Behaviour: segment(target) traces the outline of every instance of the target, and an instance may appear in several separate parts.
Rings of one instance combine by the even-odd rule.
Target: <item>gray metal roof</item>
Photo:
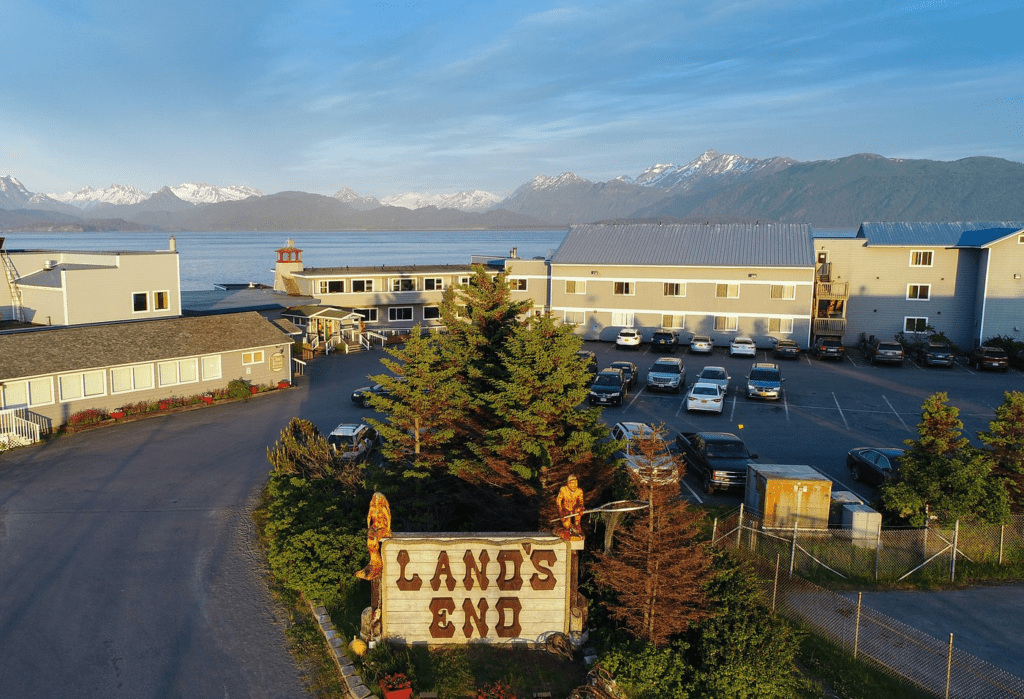
[[[246,287],[235,290],[215,290],[181,291],[182,315],[205,315],[223,313],[234,313],[252,310],[268,310],[289,308],[301,304],[310,304],[315,302],[315,298],[308,296],[296,296],[266,288],[250,288]]]
[[[856,237],[867,239],[869,246],[906,246],[979,247],[984,246],[1024,229],[1024,222],[949,222],[939,223],[895,222],[883,223],[865,222],[860,227]]]
[[[620,265],[784,267],[814,267],[814,257],[810,224],[756,224],[589,224],[572,226],[562,243],[551,259],[551,264],[597,264]]]
[[[39,329],[0,334],[0,381],[49,374],[257,348],[292,342],[290,338],[256,312],[232,314]]]
[[[60,288],[62,284],[61,270],[70,272],[117,269],[112,265],[99,265],[75,263],[60,263],[49,269],[41,270],[18,278],[17,284],[25,286]]]
[[[373,266],[351,266],[306,268],[302,270],[291,272],[295,276],[309,277],[322,276],[341,276],[387,274],[417,274],[440,273],[472,273],[472,265],[461,265],[437,264],[434,265],[403,265],[389,266],[385,265]]]
[[[855,238],[858,234],[858,228],[821,228],[815,227],[813,231],[813,235],[815,239]]]

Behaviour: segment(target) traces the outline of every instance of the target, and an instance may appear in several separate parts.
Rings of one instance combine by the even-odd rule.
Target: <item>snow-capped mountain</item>
[[[435,195],[411,192],[383,197],[380,201],[384,205],[408,208],[412,210],[433,206],[439,209],[454,209],[470,212],[481,212],[489,209],[501,199],[492,193],[479,190],[469,192],[464,191],[452,194],[443,194]]]
[[[133,186],[116,184],[111,184],[108,188],[96,189],[87,186],[75,192],[67,192],[63,194],[48,194],[50,198],[76,207],[86,211],[102,205],[119,206],[127,206],[141,203],[151,198],[155,192],[145,193]],[[236,185],[223,187],[201,183],[187,183],[168,188],[180,199],[193,204],[205,204],[239,200],[254,196],[262,196],[261,192],[252,188]]]
[[[219,186],[202,183],[186,183],[170,189],[179,199],[195,204],[209,204],[227,201],[237,201],[254,196],[259,197],[263,196],[261,191],[248,187],[239,185]]]
[[[357,210],[364,211],[380,207],[381,203],[375,198],[371,196],[360,196],[355,191],[348,187],[344,187],[333,195],[333,198],[338,200],[351,206]]]
[[[721,154],[714,150],[708,150],[694,160],[684,165],[679,166],[672,164],[654,164],[635,178],[621,178],[625,181],[645,187],[653,187],[677,193],[697,190],[704,187],[713,185],[717,186],[747,179],[754,179],[781,171],[798,162],[788,158],[772,158],[765,160],[754,159],[732,154]]]
[[[82,210],[89,210],[101,204],[120,205],[127,205],[136,204],[148,199],[149,195],[130,185],[111,184],[108,188],[96,189],[86,186],[76,192],[69,191],[62,194],[52,193],[47,196],[51,198],[64,203],[73,205]]]
[[[16,209],[23,208],[30,201],[32,194],[22,185],[23,184],[11,175],[0,177],[0,208],[7,209]]]

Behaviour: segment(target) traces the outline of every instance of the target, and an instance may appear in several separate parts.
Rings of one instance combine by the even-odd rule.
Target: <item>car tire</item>
[[[363,408],[369,408],[371,407],[371,403],[369,399],[364,397],[362,400],[361,404]]]
[[[856,482],[860,482],[862,477],[861,471],[859,466],[855,464],[850,466],[850,471],[851,479]]]
[[[713,495],[715,491],[715,487],[712,481],[710,474],[705,474],[702,479],[702,483],[705,494],[709,495]]]

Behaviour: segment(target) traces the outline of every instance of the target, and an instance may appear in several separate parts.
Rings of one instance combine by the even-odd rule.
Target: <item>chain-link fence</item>
[[[741,510],[715,523],[715,543],[732,550],[750,562],[762,583],[766,601],[774,611],[802,622],[835,644],[901,678],[945,698],[987,699],[1006,698],[1024,699],[1024,680],[956,648],[952,633],[947,641],[940,640],[860,604],[860,594],[855,599],[837,594],[795,575],[806,568],[854,571],[859,575],[884,573],[887,579],[900,570],[910,571],[928,559],[955,563],[954,551],[969,550],[977,559],[986,560],[1009,560],[1007,543],[1012,535],[1020,547],[1020,521],[1005,528],[956,527],[952,530],[888,530],[877,534],[871,546],[832,530],[764,530],[759,518]]]
[[[800,528],[798,519],[788,528],[765,528],[759,514],[741,508],[732,514],[715,521],[713,535],[716,543],[732,547],[740,547],[770,559],[781,556],[786,570],[817,578],[869,579],[879,581],[899,581],[919,571],[926,570],[955,582],[957,565],[964,561],[1002,564],[1024,560],[1024,515],[1014,515],[1005,526],[961,521],[949,527],[907,528],[878,528],[873,531],[837,528],[815,529]]]

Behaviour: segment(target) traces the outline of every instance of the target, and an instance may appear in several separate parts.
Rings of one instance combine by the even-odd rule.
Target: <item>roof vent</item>
[[[57,263],[57,260],[48,259],[44,262],[43,269],[45,271],[49,271],[53,270]]]

